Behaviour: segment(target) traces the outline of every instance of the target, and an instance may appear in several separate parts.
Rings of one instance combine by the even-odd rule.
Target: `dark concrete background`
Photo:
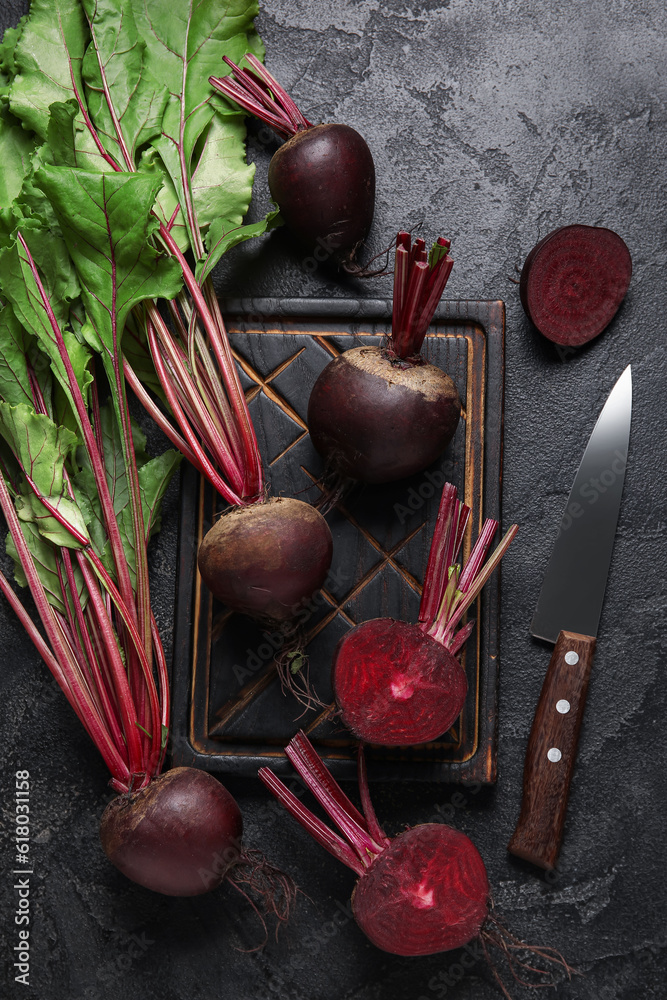
[[[475,793],[441,785],[374,787],[375,808],[389,831],[444,815],[473,837],[486,861],[498,909],[513,932],[534,943],[554,945],[582,974],[569,982],[561,976],[550,996],[604,1000],[667,997],[667,943],[662,862],[667,818],[664,661],[666,460],[663,409],[667,386],[663,320],[665,309],[667,14],[662,0],[590,0],[584,5],[555,0],[463,0],[410,4],[397,0],[267,0],[258,21],[270,67],[313,120],[345,120],[366,135],[377,164],[379,198],[368,250],[381,251],[399,227],[416,227],[429,240],[442,232],[451,237],[456,262],[447,293],[450,298],[503,298],[507,304],[504,520],[520,522],[520,535],[503,563],[499,775],[497,787]],[[490,1000],[501,995],[482,960],[462,975],[461,952],[412,961],[374,950],[345,913],[354,877],[307,838],[288,817],[266,809],[266,795],[255,781],[229,783],[245,815],[247,840],[295,875],[304,893],[289,928],[260,951],[244,954],[262,935],[250,909],[227,888],[191,901],[162,898],[127,883],[102,856],[95,827],[107,797],[105,769],[5,604],[0,607],[3,808],[0,831],[7,834],[14,770],[30,769],[34,858],[31,987],[14,985],[9,950],[15,940],[9,854],[4,840],[0,924],[8,995],[58,1000],[198,1000],[377,1000]],[[519,805],[524,748],[549,651],[529,638],[528,628],[550,546],[585,442],[609,389],[629,361],[634,367],[634,414],[626,487],[559,869],[550,881],[505,853]],[[559,225],[576,222],[610,227],[625,237],[634,261],[633,285],[608,331],[582,351],[565,356],[531,330],[519,302],[515,271],[537,240]],[[217,276],[222,295],[390,296],[391,278],[354,283],[321,269],[312,274],[282,232],[230,254]],[[151,555],[157,616],[168,645],[172,625],[178,495],[169,494],[163,531]],[[266,205],[265,178],[270,151],[252,125],[249,149],[257,161],[257,210]],[[4,2],[0,26],[15,23],[28,2]],[[506,976],[515,1000],[530,994]]]

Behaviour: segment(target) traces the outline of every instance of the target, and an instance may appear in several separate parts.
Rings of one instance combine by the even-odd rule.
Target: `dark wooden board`
[[[299,616],[306,636],[311,682],[325,705],[331,703],[330,662],[336,641],[349,627],[370,617],[389,616],[414,622],[442,484],[450,480],[473,510],[465,550],[486,516],[499,518],[502,459],[504,312],[503,302],[441,302],[425,344],[423,355],[453,376],[463,401],[464,416],[446,454],[427,471],[394,485],[356,487],[328,516],[334,540],[334,559],[324,588]],[[196,568],[196,548],[219,508],[219,500],[189,465],[183,472],[173,676],[172,755],[176,764],[194,764],[212,771],[254,776],[264,763],[283,775],[291,772],[281,749],[300,726],[306,731],[337,778],[354,777],[356,767],[353,741],[331,709],[304,710],[293,696],[282,694],[273,662],[273,649],[285,647],[286,636],[279,630],[272,632],[219,606],[201,583]],[[316,500],[323,465],[307,434],[306,413],[310,390],[320,371],[337,352],[359,343],[380,343],[389,329],[391,304],[380,300],[263,300],[226,303],[225,313],[272,492]],[[476,626],[464,652],[470,690],[461,717],[437,742],[414,748],[368,748],[369,777],[380,780],[433,780],[492,783],[496,776],[499,578],[496,573],[477,604]]]

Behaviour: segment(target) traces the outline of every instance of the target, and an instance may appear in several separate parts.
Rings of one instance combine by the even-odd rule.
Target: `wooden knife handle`
[[[549,871],[555,867],[561,844],[570,784],[573,771],[596,642],[594,637],[560,631],[542,688],[530,734],[524,768],[522,805],[517,825],[507,848],[511,853]]]

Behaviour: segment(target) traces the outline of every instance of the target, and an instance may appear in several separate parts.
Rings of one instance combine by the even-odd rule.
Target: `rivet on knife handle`
[[[560,631],[542,688],[529,739],[524,770],[522,806],[517,826],[507,848],[511,853],[547,870],[555,868],[560,849],[570,787],[596,641],[593,637],[565,631]]]

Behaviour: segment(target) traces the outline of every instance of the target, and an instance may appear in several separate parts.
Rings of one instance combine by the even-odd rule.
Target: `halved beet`
[[[559,228],[546,236],[529,253],[521,272],[520,295],[525,312],[540,332],[547,338],[560,345],[574,347],[582,345],[599,335],[608,325],[616,313],[628,290],[632,272],[632,263],[628,247],[619,235],[609,229],[576,224]]]
[[[230,608],[262,620],[286,621],[294,617],[301,603],[311,597],[323,584],[330,566],[333,549],[331,532],[323,516],[311,505],[292,498],[272,498],[265,502],[234,508],[224,513],[203,539],[198,552],[198,564],[203,580],[213,595]]]
[[[465,834],[440,822],[413,827],[395,837],[373,861],[372,865],[357,882],[352,897],[352,909],[358,926],[376,946],[390,953],[406,956],[424,956],[462,947],[479,935],[488,914],[489,902],[489,886],[486,868],[477,848]]]
[[[401,359],[377,346],[350,349],[330,362],[318,377],[310,396],[308,408],[309,433],[314,446],[340,475],[369,483],[385,483],[409,476],[427,467],[442,453],[454,435],[461,414],[461,403],[453,379],[439,368],[422,362],[421,358]]]
[[[467,691],[466,675],[457,658],[444,646],[423,631],[419,626],[387,618],[369,620],[353,628],[340,639],[334,653],[332,668],[333,689],[343,723],[352,733],[365,742],[386,745],[406,745],[431,741],[445,733],[460,715]]]
[[[243,826],[240,810],[232,795],[209,773],[192,768],[179,767],[162,774],[139,792],[117,797],[105,808],[100,825],[100,835],[103,848],[110,861],[131,880],[151,890],[174,896],[194,896],[210,891],[222,882],[229,868],[238,860]]]

